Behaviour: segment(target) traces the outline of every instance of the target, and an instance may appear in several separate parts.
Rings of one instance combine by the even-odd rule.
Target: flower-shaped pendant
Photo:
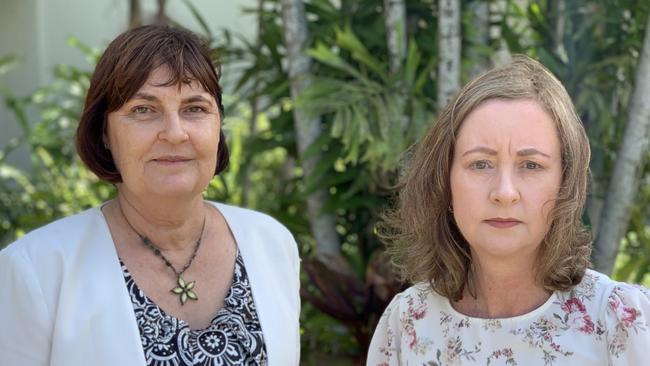
[[[178,287],[173,288],[171,291],[173,293],[179,295],[180,299],[181,305],[184,305],[189,299],[194,300],[198,300],[197,295],[191,290],[194,288],[196,280],[188,283],[187,283],[180,274],[178,277]]]

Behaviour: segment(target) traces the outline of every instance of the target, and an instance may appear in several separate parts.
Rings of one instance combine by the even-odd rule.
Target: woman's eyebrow
[[[140,92],[136,92],[131,99],[141,99],[154,102],[159,100],[156,96],[148,93]]]
[[[204,102],[211,104],[212,104],[212,101],[208,98],[205,97],[201,95],[192,95],[182,100],[183,103]]]
[[[517,152],[517,156],[524,157],[536,155],[540,155],[550,159],[550,155],[547,154],[537,149],[533,148],[525,148]],[[489,155],[497,155],[497,151],[493,149],[483,146],[478,146],[463,153],[462,156],[465,156],[474,153],[481,153]]]
[[[493,149],[483,146],[478,146],[463,153],[462,156],[465,156],[474,153],[483,153],[489,155],[497,155],[497,151]]]
[[[159,98],[152,94],[147,93],[143,92],[138,92],[130,99],[133,100],[140,99],[149,101],[154,102],[159,102],[160,100]],[[206,102],[205,103],[213,104],[211,100],[201,95],[192,95],[182,100],[183,103]]]
[[[535,155],[539,155],[543,156],[547,158],[551,158],[549,157],[551,156],[538,150],[534,148],[528,148],[520,150],[517,153],[518,156],[522,157]]]

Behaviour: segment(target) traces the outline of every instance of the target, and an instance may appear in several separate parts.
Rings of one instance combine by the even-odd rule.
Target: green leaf
[[[344,60],[339,56],[333,52],[322,42],[318,42],[315,48],[308,49],[308,54],[316,60],[334,68],[344,72],[354,77],[359,80],[364,81],[369,81],[356,69]]]
[[[414,93],[421,93],[425,83],[429,82],[431,77],[431,73],[437,65],[437,59],[431,58],[425,67],[421,71],[418,76],[411,91]]]
[[[349,26],[342,29],[338,28],[335,29],[336,39],[336,43],[342,48],[351,52],[353,58],[376,73],[376,75],[385,80],[388,73],[386,69],[386,65],[371,55],[364,46],[363,44],[357,37]]]
[[[322,150],[331,140],[331,136],[326,133],[321,133],[317,139],[310,145],[308,147],[302,154],[302,159],[310,159],[317,156]]]
[[[323,155],[314,168],[305,178],[305,187],[315,187],[320,180],[324,177],[327,171],[332,169],[334,163],[338,157],[339,152],[335,150],[329,150]],[[305,194],[312,193],[312,191],[308,191],[306,190]]]
[[[0,76],[1,76],[7,73],[18,66],[19,64],[19,60],[17,56],[13,55],[5,55],[7,56],[0,57]]]
[[[410,86],[415,84],[415,76],[421,59],[421,55],[418,49],[417,45],[413,39],[411,39],[408,44],[408,51],[404,71],[404,80],[405,84]]]

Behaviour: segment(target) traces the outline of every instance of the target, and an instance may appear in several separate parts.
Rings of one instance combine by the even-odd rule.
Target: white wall
[[[25,95],[53,81],[51,70],[56,64],[72,64],[80,67],[91,68],[80,52],[67,44],[67,37],[74,36],[87,45],[103,49],[113,38],[126,29],[128,21],[128,0],[0,0],[0,57],[11,54],[17,55],[21,60],[20,66],[4,76],[0,76],[0,87],[8,87],[15,95]],[[254,8],[257,0],[191,0],[202,15],[215,35],[219,34],[221,29],[225,28],[251,39],[255,36],[256,26],[254,16],[242,14],[242,7]],[[181,0],[167,0],[166,12],[172,19],[193,30],[200,32],[201,28],[188,9]],[[19,128],[3,102],[0,106],[0,146],[4,146],[9,139],[19,134]],[[141,0],[143,17],[152,17],[157,9],[157,2],[153,0]],[[9,161],[25,167],[28,163],[27,152],[23,149],[12,154]]]
[[[10,54],[20,57],[21,67],[12,71],[4,76],[0,76],[0,88],[9,88],[14,95],[25,95],[35,88],[39,84],[42,72],[39,61],[37,42],[38,24],[34,24],[34,14],[36,14],[37,0],[0,0],[0,57]],[[4,146],[10,138],[18,135],[20,130],[17,124],[3,103],[0,103],[0,146]],[[14,163],[19,162],[23,165],[27,164],[28,158],[24,147],[11,155],[10,161]]]

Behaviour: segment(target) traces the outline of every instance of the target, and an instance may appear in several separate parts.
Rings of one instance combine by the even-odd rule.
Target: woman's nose
[[[496,204],[504,206],[512,205],[520,200],[520,192],[512,172],[508,171],[499,172],[498,176],[490,192],[490,200]]]
[[[185,128],[184,122],[181,118],[178,113],[174,112],[169,112],[164,114],[163,121],[163,125],[162,129],[158,134],[159,139],[167,141],[171,143],[176,144],[181,143],[189,139],[189,136]]]

